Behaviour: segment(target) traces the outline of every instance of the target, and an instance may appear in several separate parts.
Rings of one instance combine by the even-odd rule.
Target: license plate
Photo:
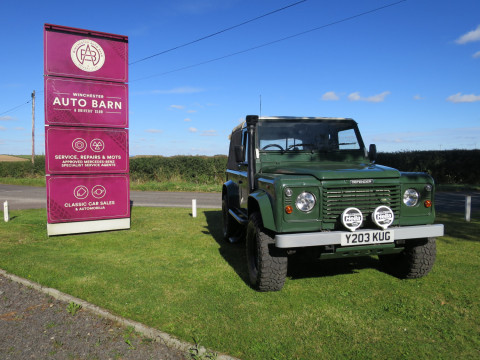
[[[389,230],[369,230],[365,231],[358,231],[347,233],[343,233],[341,236],[341,246],[371,245],[379,244],[390,243],[394,242],[394,232]]]

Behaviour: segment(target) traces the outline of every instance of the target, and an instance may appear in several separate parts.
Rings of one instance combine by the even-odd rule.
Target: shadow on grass
[[[319,277],[334,276],[344,274],[353,274],[357,273],[363,269],[374,268],[383,271],[377,258],[371,257],[365,257],[344,259],[326,260],[319,261],[313,254],[311,249],[305,249],[289,257],[288,273],[287,276],[292,279],[316,278]],[[223,239],[222,228],[222,213],[218,210],[213,211],[205,211],[208,232],[220,246],[219,250],[220,254],[246,284],[250,287],[246,263],[245,244],[244,242],[232,244]]]
[[[457,238],[463,240],[475,242],[479,242],[480,238],[478,234],[480,231],[480,213],[476,212],[472,214],[470,223],[465,220],[465,215],[461,213],[441,214],[437,215],[436,223],[440,223],[444,224],[445,230],[445,235],[451,237]]]
[[[396,275],[384,267],[376,257],[365,257],[325,260],[319,260],[315,256],[313,249],[307,248],[289,257],[288,273],[288,277],[292,279],[317,278],[357,273],[364,269],[375,269],[395,277]],[[207,228],[206,232],[211,235],[220,246],[219,253],[249,287],[249,282],[246,264],[245,246],[244,242],[233,244],[229,243],[223,239],[222,230],[222,212],[219,210],[205,212],[207,224]],[[476,212],[472,215],[472,222],[466,222],[464,218],[464,214],[438,214],[436,223],[444,223],[446,236],[464,240],[477,242],[480,241],[478,234],[480,231],[480,221],[475,219],[480,219],[480,213]],[[451,241],[447,239],[444,241]]]
[[[288,276],[292,279],[299,279],[323,277],[335,276],[340,275],[355,274],[364,269],[376,269],[383,272],[383,270],[378,259],[373,257],[360,257],[356,258],[334,259],[320,260],[306,256],[300,252],[294,255],[289,258]]]
[[[246,264],[245,243],[243,242],[232,244],[223,239],[222,228],[222,214],[221,210],[216,210],[214,211],[205,211],[208,232],[215,240],[219,244],[220,248],[219,250],[220,254],[246,284],[250,287]]]

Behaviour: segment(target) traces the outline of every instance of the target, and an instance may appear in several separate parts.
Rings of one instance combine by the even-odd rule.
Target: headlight
[[[407,189],[404,194],[403,199],[404,204],[407,206],[411,207],[415,206],[418,202],[419,198],[419,193],[414,189]]]
[[[308,212],[312,210],[315,205],[316,201],[315,196],[312,194],[308,192],[303,192],[297,197],[296,201],[296,205],[297,209],[304,212]]]

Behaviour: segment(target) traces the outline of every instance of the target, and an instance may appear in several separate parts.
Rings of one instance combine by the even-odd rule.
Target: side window
[[[354,129],[349,129],[342,131],[338,132],[338,149],[341,150],[356,150],[360,149]]]
[[[244,154],[244,163],[247,164],[248,162],[248,153],[249,149],[248,138],[246,129],[244,129],[243,131],[242,146],[243,144]]]

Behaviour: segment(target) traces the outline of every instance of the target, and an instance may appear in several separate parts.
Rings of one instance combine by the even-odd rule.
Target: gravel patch
[[[12,280],[0,274],[0,359],[12,359],[173,359],[187,359],[191,358],[187,350],[167,345],[161,338],[150,338],[137,332],[134,326],[125,326],[117,322],[99,315],[82,306],[73,316],[75,306]],[[70,311],[66,310],[70,306]]]

